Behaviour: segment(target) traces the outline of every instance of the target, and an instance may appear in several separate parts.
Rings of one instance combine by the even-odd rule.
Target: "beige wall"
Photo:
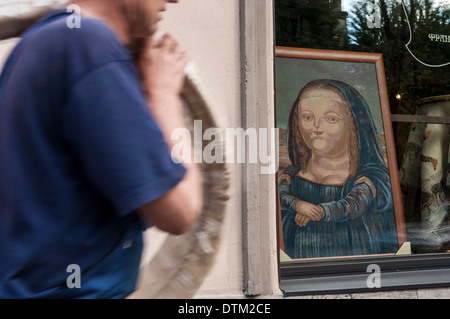
[[[205,95],[222,128],[274,128],[273,43],[272,10],[271,1],[251,0],[182,0],[178,5],[169,5],[160,33],[170,30],[188,50]],[[215,296],[228,297],[256,296],[260,295],[281,296],[278,284],[278,276],[275,203],[276,196],[275,175],[261,175],[258,164],[231,164],[230,200],[227,208],[221,245],[215,264],[195,297]],[[146,237],[148,244],[144,261],[156,250],[158,237],[153,230]]]
[[[14,47],[17,43],[19,39],[17,38],[11,38],[13,39],[9,39],[1,41],[0,42],[0,72],[2,68],[7,59],[10,52]]]
[[[239,0],[181,0],[178,5],[168,4],[165,19],[160,26],[160,34],[168,31],[180,40],[181,45],[187,49],[194,69],[205,97],[213,110],[219,125],[223,128],[234,128],[241,127],[241,73],[239,10]],[[227,208],[220,249],[214,266],[198,292],[198,296],[215,295],[224,295],[231,296],[242,295],[243,286],[242,245],[242,200],[241,165],[230,165],[231,174],[230,199]],[[146,237],[148,245],[144,257],[144,263],[162,241],[160,234],[150,230]],[[152,245],[153,237],[157,242]]]

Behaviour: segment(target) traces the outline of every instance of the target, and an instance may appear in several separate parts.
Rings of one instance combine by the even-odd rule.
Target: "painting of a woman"
[[[287,147],[291,164],[279,178],[279,186],[282,216],[282,226],[285,252],[292,259],[340,256],[347,256],[392,253],[398,249],[395,216],[388,168],[383,158],[382,150],[368,105],[362,96],[350,85],[336,80],[314,80],[302,88],[290,112],[287,133]]]

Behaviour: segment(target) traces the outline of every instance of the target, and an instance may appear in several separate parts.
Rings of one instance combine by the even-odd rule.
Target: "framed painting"
[[[280,152],[278,178],[279,212],[279,238],[283,261],[318,258],[328,258],[395,254],[406,240],[406,235],[393,133],[383,59],[382,54],[276,47],[275,73],[276,77],[276,122],[280,132]]]

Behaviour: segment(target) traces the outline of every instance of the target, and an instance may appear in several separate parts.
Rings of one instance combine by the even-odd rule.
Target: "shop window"
[[[280,267],[281,288],[288,294],[303,294],[317,292],[334,292],[450,285],[447,275],[450,269],[450,220],[449,216],[450,190],[449,164],[450,158],[450,5],[441,1],[423,0],[400,1],[376,0],[342,2],[330,1],[274,0],[277,55],[275,59],[277,125],[280,129],[279,215]],[[370,283],[370,275],[379,272],[383,279],[380,285]],[[364,57],[382,56],[382,73],[375,62]],[[346,128],[345,133],[336,129],[339,125]],[[382,110],[388,110],[389,116],[381,116]],[[321,152],[328,152],[328,157],[318,156]],[[306,84],[321,79],[321,83]]]

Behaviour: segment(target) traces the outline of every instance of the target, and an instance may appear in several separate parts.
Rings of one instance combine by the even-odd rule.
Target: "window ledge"
[[[296,296],[318,294],[335,294],[385,291],[390,290],[442,287],[450,287],[450,254],[431,254],[429,255],[419,255],[366,258],[357,258],[334,261],[330,260],[324,262],[312,261],[281,263],[281,273],[280,288],[286,296]],[[375,288],[370,288],[367,283],[373,273],[368,270],[368,266],[374,264],[380,266],[379,285]]]

